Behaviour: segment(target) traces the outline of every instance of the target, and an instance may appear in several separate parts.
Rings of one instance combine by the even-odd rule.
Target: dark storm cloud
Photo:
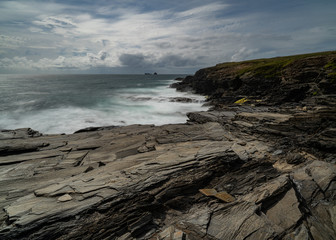
[[[189,67],[198,64],[198,62],[196,59],[183,57],[178,55],[167,55],[162,57],[158,59],[151,58],[150,56],[146,56],[142,54],[122,54],[119,58],[119,59],[123,66],[133,67],[134,68],[138,68],[142,67],[144,68],[149,67],[153,67],[153,68],[157,67],[161,68],[166,67]],[[200,57],[201,60],[204,57]]]
[[[137,68],[142,67],[146,67],[150,65],[151,65],[146,59],[146,57],[142,54],[122,54],[119,58],[120,61],[123,66],[133,67]]]
[[[169,55],[162,57],[157,64],[158,66],[162,67],[166,66],[181,67],[193,66],[198,64],[197,60],[195,59],[188,58],[182,57],[178,55]],[[202,58],[201,56],[200,58]]]

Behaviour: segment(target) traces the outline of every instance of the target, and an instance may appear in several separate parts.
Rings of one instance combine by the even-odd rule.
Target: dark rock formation
[[[176,102],[185,103],[200,102],[200,100],[195,99],[187,97],[171,97],[170,99],[169,97],[169,102]]]
[[[222,104],[233,103],[229,96],[248,96],[252,99],[260,100],[265,105],[282,104],[286,102],[296,102],[304,100],[308,98],[329,94],[335,94],[336,90],[336,52],[326,52],[322,53],[318,53],[268,59],[253,60],[242,62],[223,63],[209,68],[202,69],[196,72],[194,76],[188,76],[182,81],[175,83],[171,86],[183,92],[192,90],[197,93],[209,96],[209,100],[219,106]]]

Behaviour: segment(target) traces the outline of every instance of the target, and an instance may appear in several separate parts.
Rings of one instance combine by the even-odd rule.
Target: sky
[[[18,0],[10,1],[0,0],[0,73],[118,73],[131,74],[148,72],[169,73],[193,73],[201,68],[212,66],[218,63],[323,51],[336,50],[336,0],[330,0],[207,0],[80,0]]]

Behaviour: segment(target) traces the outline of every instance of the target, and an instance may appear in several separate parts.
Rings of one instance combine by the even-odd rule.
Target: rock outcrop
[[[188,113],[189,123],[159,126],[147,125],[134,125],[123,127],[86,128],[69,135],[43,135],[30,129],[20,129],[0,132],[0,206],[3,210],[0,214],[0,239],[184,239],[315,239],[336,239],[336,106],[331,87],[328,92],[322,92],[317,95],[279,104],[277,97],[270,94],[263,96],[270,104],[261,104],[257,98],[246,94],[238,98],[224,95],[226,91],[214,94],[209,97],[215,105],[212,111]],[[248,83],[243,82],[235,91],[242,91]],[[316,68],[306,60],[311,70]],[[307,78],[316,75],[307,73]],[[192,81],[193,77],[187,77],[187,81]]]
[[[189,76],[182,80],[171,85],[181,91],[193,91],[200,94],[207,95],[212,104],[219,107],[223,104],[231,103],[242,97],[239,96],[249,96],[249,100],[260,105],[280,105],[286,102],[298,102],[307,99],[312,99],[317,102],[319,96],[334,95],[336,91],[336,51],[284,57],[280,57],[268,59],[262,59],[239,62],[222,63],[212,67],[202,69],[196,72],[194,76]],[[328,102],[328,98],[323,100]]]

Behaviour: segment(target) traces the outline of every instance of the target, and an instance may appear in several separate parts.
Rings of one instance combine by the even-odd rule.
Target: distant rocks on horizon
[[[145,75],[158,75],[157,72],[152,73],[154,74],[146,72]]]

